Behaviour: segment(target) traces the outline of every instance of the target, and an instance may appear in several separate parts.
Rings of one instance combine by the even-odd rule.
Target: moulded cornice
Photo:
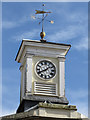
[[[23,40],[18,51],[17,55],[15,60],[18,62],[22,62],[20,61],[23,55],[25,56],[26,55],[28,57],[30,57],[34,55],[37,56],[52,57],[58,57],[65,56],[69,50],[71,46],[72,45],[64,44],[55,43],[47,42],[43,43],[39,41],[24,40]]]

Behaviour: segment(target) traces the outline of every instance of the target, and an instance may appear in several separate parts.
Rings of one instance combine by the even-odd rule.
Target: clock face
[[[39,77],[45,79],[49,79],[53,78],[56,74],[56,69],[55,65],[51,62],[47,60],[43,60],[39,62],[38,62],[36,66],[36,72]]]

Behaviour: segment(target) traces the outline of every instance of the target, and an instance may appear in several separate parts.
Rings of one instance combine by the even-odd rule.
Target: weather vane
[[[35,18],[40,19],[42,20],[38,23],[41,24],[42,22],[42,32],[40,33],[41,39],[40,41],[42,42],[46,42],[45,38],[44,40],[45,35],[44,28],[44,20],[46,19],[46,21],[50,22],[52,24],[55,22],[51,20],[47,20],[46,17],[48,16],[48,13],[52,13],[50,11],[46,12],[45,10],[44,12],[44,8],[45,4],[42,4],[43,8],[41,12],[41,10],[34,10],[37,12],[34,14],[42,14],[42,18],[40,18],[35,16],[31,16],[33,19],[37,19]]]

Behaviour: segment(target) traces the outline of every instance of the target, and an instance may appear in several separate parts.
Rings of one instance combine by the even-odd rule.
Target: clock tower
[[[16,57],[16,60],[19,64],[20,62],[21,79],[20,98],[20,105],[17,111],[18,112],[26,111],[29,108],[34,106],[40,102],[44,102],[62,104],[68,104],[68,101],[65,96],[65,57],[71,46],[72,45],[64,44],[49,42],[45,42],[34,40],[28,40],[24,39],[21,44]]]
[[[43,24],[45,19],[48,15],[48,14],[52,12],[48,11],[44,11],[44,8],[45,4],[42,4],[43,8],[42,11],[38,10],[37,9],[35,14],[42,14],[42,19],[40,23],[39,21],[39,24],[42,23],[42,31],[40,34],[41,38],[39,42],[39,40],[33,40],[23,39],[16,57],[16,61],[21,64],[20,67],[21,75],[21,79],[20,98],[20,105],[17,111],[17,112],[21,112],[26,111],[29,109],[30,109],[36,105],[40,102],[51,103],[62,104],[67,105],[68,103],[68,101],[65,96],[65,57],[71,46],[71,45],[66,44],[62,44],[58,43],[48,42],[44,39],[45,35],[45,33],[43,29]],[[52,21],[48,21],[53,24],[55,22],[51,20]],[[34,19],[37,17],[33,16]]]

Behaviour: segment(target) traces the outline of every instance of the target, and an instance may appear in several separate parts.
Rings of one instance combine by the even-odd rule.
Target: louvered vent
[[[56,84],[49,84],[37,82],[34,82],[34,93],[36,94],[49,95],[55,96],[56,94]]]

